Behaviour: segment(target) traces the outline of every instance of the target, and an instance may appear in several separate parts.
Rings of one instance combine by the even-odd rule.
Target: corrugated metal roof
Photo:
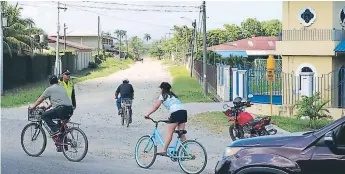
[[[206,48],[209,50],[275,50],[276,48],[276,43],[277,37],[255,37],[251,38],[245,39],[235,41],[228,43],[223,44],[210,47]]]
[[[337,52],[345,52],[345,40],[343,40],[335,47],[334,51]]]
[[[91,48],[85,45],[80,44],[70,41],[66,40],[66,45],[72,47],[83,50],[91,50]],[[48,36],[48,39],[53,41],[56,42],[56,38],[54,37]],[[64,40],[63,39],[59,39],[59,42],[63,44],[64,42]]]
[[[231,56],[229,55],[236,56],[248,57],[247,53],[245,52],[247,51],[237,50],[215,50],[213,51],[221,55],[223,59],[224,58],[228,58]]]

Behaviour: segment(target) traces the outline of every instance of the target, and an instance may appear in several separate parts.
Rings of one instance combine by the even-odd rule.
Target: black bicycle
[[[121,119],[121,124],[127,126],[125,127],[129,127],[129,123],[130,124],[132,120],[131,121],[132,117],[132,109],[131,111],[132,105],[132,101],[134,100],[130,99],[127,99],[123,98],[125,99],[121,99],[121,106],[122,110]]]
[[[21,135],[21,145],[26,154],[30,156],[37,157],[41,155],[44,151],[46,147],[47,141],[47,137],[43,127],[51,134],[51,131],[48,125],[42,119],[42,114],[46,111],[45,107],[38,107],[34,109],[28,109],[28,119],[31,123],[27,124],[23,129]],[[57,122],[60,128],[61,135],[57,140],[53,139],[56,145],[61,147],[64,156],[70,161],[74,162],[78,162],[82,160],[86,155],[88,151],[88,140],[84,132],[79,128],[80,124],[72,122],[70,120],[52,119]],[[80,157],[76,155],[80,150],[82,152]],[[84,142],[83,146],[79,140],[80,137]],[[29,147],[25,146],[27,145],[26,140],[30,143]],[[30,134],[27,139],[26,135]],[[80,132],[81,136],[77,136]],[[33,144],[38,142],[38,144]],[[78,149],[83,148],[83,150]],[[37,148],[37,151],[34,150]]]

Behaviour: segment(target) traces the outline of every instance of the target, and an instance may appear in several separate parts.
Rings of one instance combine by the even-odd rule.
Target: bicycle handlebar
[[[149,117],[150,118],[146,117],[145,118],[150,120],[156,124],[161,123],[159,122],[169,123],[169,120],[160,120],[156,121]]]

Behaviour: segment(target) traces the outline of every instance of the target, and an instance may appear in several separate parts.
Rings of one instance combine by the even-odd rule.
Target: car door
[[[326,143],[324,139],[325,136],[320,139],[318,143],[314,146],[313,154],[310,163],[313,166],[307,171],[305,171],[309,174],[322,174],[326,173],[339,174],[344,174],[345,172],[345,124],[344,124],[337,126],[333,131],[335,134],[334,146],[331,146]]]

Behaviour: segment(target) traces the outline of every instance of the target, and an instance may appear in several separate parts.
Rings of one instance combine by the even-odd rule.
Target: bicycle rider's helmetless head
[[[58,79],[56,75],[53,75],[49,77],[49,82],[50,86],[56,84],[58,84]]]
[[[159,87],[161,89],[161,93],[165,93],[170,92],[171,88],[171,85],[167,82],[162,82]]]
[[[68,81],[70,78],[70,74],[69,70],[65,69],[67,70],[63,71],[62,76],[63,76],[63,80],[66,81]]]
[[[126,77],[123,81],[123,83],[129,83],[129,81]]]

